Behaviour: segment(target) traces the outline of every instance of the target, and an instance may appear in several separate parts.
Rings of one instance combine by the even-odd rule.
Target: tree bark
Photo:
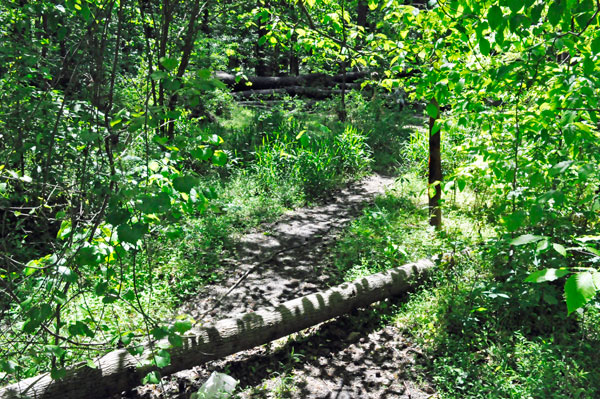
[[[293,86],[315,86],[324,87],[337,85],[343,83],[344,75],[340,74],[331,76],[319,73],[295,76],[271,77],[263,77],[259,76],[242,79],[237,83],[234,75],[225,72],[217,71],[214,76],[231,88],[234,92],[241,91],[256,90],[275,89]],[[367,77],[370,72],[364,71],[359,71],[355,72],[346,72],[346,83],[352,83]]]
[[[256,96],[263,98],[267,97],[271,98],[279,94],[288,94],[292,96],[302,96],[314,99],[324,99],[336,95],[341,95],[342,90],[336,89],[322,89],[313,87],[295,86],[286,87],[277,89],[250,90],[233,93],[236,98],[248,99]],[[359,86],[355,88],[361,88]]]
[[[431,103],[436,107],[437,112],[436,117],[430,117],[429,124],[429,177],[428,181],[429,185],[429,190],[435,190],[433,195],[429,194],[429,203],[430,225],[435,226],[437,230],[441,227],[442,219],[442,215],[440,203],[441,197],[441,183],[443,178],[441,164],[441,131],[434,132],[435,121],[439,118],[440,110],[439,105],[435,99],[432,99]]]
[[[423,260],[418,262],[375,274],[317,293],[292,300],[277,306],[219,321],[212,325],[196,329],[184,337],[182,347],[170,349],[171,365],[161,370],[162,374],[169,374],[263,344],[344,314],[358,307],[364,307],[374,302],[405,292],[433,266],[432,262]],[[53,381],[48,373],[27,379],[0,389],[0,399],[28,398],[45,399],[103,399],[117,393],[131,389],[139,384],[144,375],[156,368],[152,366],[136,367],[140,359],[132,355],[125,349],[119,349],[95,360],[96,369],[80,365],[69,371],[63,379]]]

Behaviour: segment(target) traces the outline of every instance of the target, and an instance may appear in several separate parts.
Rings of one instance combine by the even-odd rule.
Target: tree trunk
[[[277,306],[219,321],[212,325],[192,330],[191,334],[185,336],[182,347],[170,349],[171,365],[161,370],[162,374],[169,374],[263,344],[344,314],[355,308],[364,306],[404,292],[434,265],[426,259],[418,262],[366,277],[317,293],[292,300]],[[26,398],[47,399],[59,398],[64,399],[104,399],[116,393],[131,389],[140,384],[142,377],[155,368],[151,366],[136,368],[140,359],[133,356],[124,348],[109,353],[95,361],[97,368],[93,369],[82,364],[69,371],[63,379],[54,381],[50,377],[48,373],[21,381],[0,390],[0,399]]]
[[[429,192],[429,203],[430,225],[435,226],[437,230],[441,227],[442,215],[440,203],[441,197],[441,183],[443,178],[441,164],[441,132],[439,128],[437,132],[434,131],[435,122],[439,118],[440,110],[439,105],[435,99],[432,99],[431,103],[436,107],[436,117],[430,117],[429,124]],[[435,190],[432,195],[431,190]]]
[[[274,89],[282,88],[292,86],[310,86],[329,87],[342,84],[344,80],[344,74],[335,75],[331,76],[319,73],[310,74],[295,76],[271,77],[258,76],[240,80],[237,83],[234,75],[225,72],[217,71],[214,76],[231,88],[235,92],[240,91]],[[346,72],[346,83],[351,83],[367,77],[369,73],[365,71],[359,71],[355,72]]]
[[[295,86],[291,86],[277,89],[250,90],[232,93],[237,98],[248,99],[253,97],[272,98],[279,94],[288,94],[292,96],[302,96],[313,99],[325,99],[335,95],[341,95],[343,90],[335,89],[322,89],[313,87]],[[359,84],[356,88],[360,88]]]

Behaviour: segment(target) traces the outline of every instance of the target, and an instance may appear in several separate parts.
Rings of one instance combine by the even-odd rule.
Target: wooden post
[[[183,346],[169,349],[172,364],[159,371],[164,374],[169,374],[263,344],[344,314],[358,307],[364,307],[372,303],[404,292],[410,287],[434,265],[431,261],[424,260],[362,278],[317,293],[294,299],[277,306],[219,321],[212,325],[195,329],[183,338]],[[49,373],[30,378],[0,389],[0,399],[103,399],[138,386],[145,375],[156,368],[152,366],[136,367],[141,358],[132,355],[125,349],[119,349],[95,360],[96,368],[80,365],[68,371],[65,377],[59,380],[52,380]]]
[[[427,108],[435,107],[435,112],[427,112],[430,116],[429,123],[429,175],[428,184],[430,224],[438,229],[441,228],[442,218],[442,214],[440,201],[441,199],[441,183],[443,178],[441,164],[441,130],[434,131],[435,123],[440,115],[440,108],[438,103],[434,97]],[[430,191],[435,190],[433,194]]]

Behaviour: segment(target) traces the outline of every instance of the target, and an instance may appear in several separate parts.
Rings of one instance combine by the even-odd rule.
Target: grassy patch
[[[567,316],[562,297],[561,285],[532,285],[523,282],[523,276],[516,273],[498,276],[494,226],[482,222],[479,198],[473,193],[457,193],[447,199],[442,232],[429,229],[423,182],[413,175],[407,175],[350,226],[338,244],[335,255],[337,265],[347,280],[396,266],[424,257],[432,257],[438,264],[429,282],[410,295],[408,301],[401,305],[390,319],[421,346],[430,360],[427,371],[441,398],[593,398],[600,396],[600,390],[595,383],[600,377],[600,359],[594,354],[600,349],[598,315],[595,305],[588,305],[582,314]]]

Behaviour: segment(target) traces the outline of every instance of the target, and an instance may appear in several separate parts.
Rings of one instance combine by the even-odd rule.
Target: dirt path
[[[179,373],[164,380],[162,387],[148,385],[127,393],[122,397],[151,398],[189,398],[214,370],[228,373],[240,381],[241,397],[354,398],[408,398],[413,399],[430,397],[433,392],[425,382],[415,383],[420,378],[415,368],[420,353],[393,327],[380,328],[381,322],[372,316],[372,311],[364,310],[333,320],[305,331],[300,335],[247,351]],[[393,182],[392,178],[373,175],[335,194],[328,203],[316,207],[299,209],[287,214],[279,221],[239,238],[235,259],[230,259],[226,278],[218,283],[206,286],[200,294],[184,306],[180,311],[204,323],[259,309],[322,290],[341,282],[338,273],[329,258],[329,246],[333,244],[340,229],[359,214],[361,209]]]

